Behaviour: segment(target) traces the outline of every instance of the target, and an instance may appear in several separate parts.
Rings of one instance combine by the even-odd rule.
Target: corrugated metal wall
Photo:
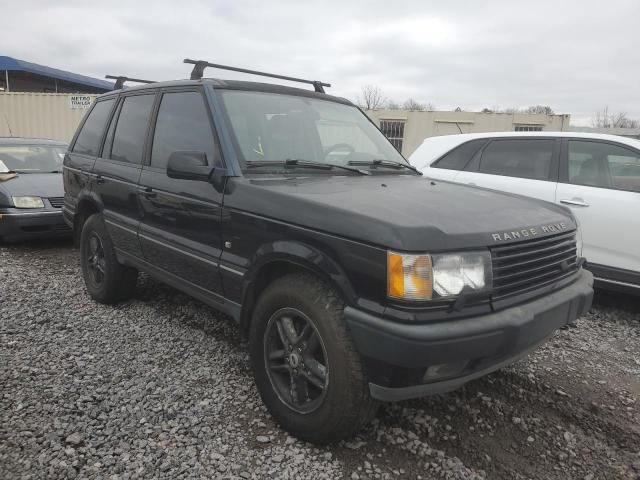
[[[87,109],[89,101],[93,102],[97,95],[90,95],[42,93],[0,92],[0,136],[34,137],[70,141],[76,129]]]

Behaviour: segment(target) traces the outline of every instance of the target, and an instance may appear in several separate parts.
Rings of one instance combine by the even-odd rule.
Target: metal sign
[[[69,98],[69,105],[71,109],[88,109],[91,104],[92,100],[92,96],[82,95],[71,95]]]

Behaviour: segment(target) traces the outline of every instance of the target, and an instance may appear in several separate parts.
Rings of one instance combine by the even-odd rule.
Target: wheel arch
[[[346,273],[333,256],[307,244],[287,241],[288,242],[276,242],[267,247],[260,249],[254,260],[250,269],[244,276],[242,291],[242,306],[240,314],[240,327],[243,335],[247,335],[254,309],[261,292],[273,281],[290,274],[304,272],[320,278],[335,289],[345,303],[350,304],[355,303],[356,295],[352,285]]]
[[[80,196],[77,205],[73,218],[73,235],[74,245],[78,248],[80,241],[80,237],[84,223],[92,214],[102,212],[103,210],[103,204],[97,195],[89,193]]]

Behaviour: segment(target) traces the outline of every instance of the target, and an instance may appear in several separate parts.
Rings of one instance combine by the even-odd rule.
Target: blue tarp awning
[[[41,65],[21,60],[6,56],[0,56],[0,71],[8,70],[9,71],[21,71],[52,78],[97,89],[101,89],[105,91],[113,90],[113,83],[107,81],[73,73]]]

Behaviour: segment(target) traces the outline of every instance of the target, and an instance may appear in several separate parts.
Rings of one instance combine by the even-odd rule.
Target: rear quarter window
[[[73,147],[72,151],[76,153],[96,156],[100,149],[100,143],[109,117],[116,99],[110,99],[97,102],[81,128]]]
[[[486,139],[477,139],[466,142],[450,151],[434,163],[433,167],[454,170],[462,170],[486,142]]]

